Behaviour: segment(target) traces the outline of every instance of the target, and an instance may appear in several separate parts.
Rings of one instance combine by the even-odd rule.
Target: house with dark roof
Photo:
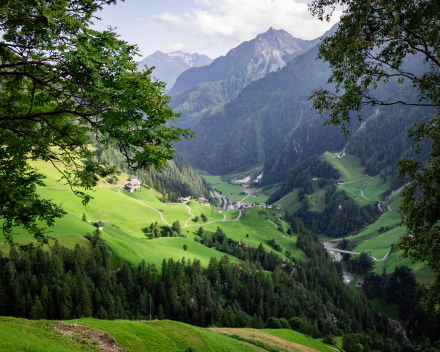
[[[99,221],[95,223],[95,226],[98,227],[99,230],[102,230],[104,225],[101,221]]]
[[[343,185],[346,183],[342,180],[337,180],[337,184],[339,185]]]

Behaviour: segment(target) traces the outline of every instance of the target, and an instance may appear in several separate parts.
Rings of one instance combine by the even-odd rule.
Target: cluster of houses
[[[256,206],[256,204],[247,202],[239,201],[238,200],[235,204],[235,209],[240,209],[243,211],[245,211],[255,206]],[[261,203],[258,205],[264,208],[270,209],[274,206],[270,205],[267,205],[266,203]],[[282,210],[282,205],[279,204],[274,207],[278,210]]]
[[[125,190],[126,190],[131,193],[141,186],[141,182],[136,175],[131,175],[129,179],[127,184],[125,186]]]

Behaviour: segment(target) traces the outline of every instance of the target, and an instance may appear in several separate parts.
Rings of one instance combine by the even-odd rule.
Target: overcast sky
[[[103,19],[95,22],[95,29],[104,30],[108,26],[117,27],[116,32],[125,40],[132,44],[137,44],[143,59],[157,50],[168,52],[179,50],[190,53],[196,52],[207,55],[213,59],[226,53],[244,41],[251,40],[261,33],[265,32],[272,26],[276,29],[284,29],[295,37],[303,39],[313,39],[320,36],[334,24],[340,18],[340,12],[336,13],[331,23],[322,22],[311,16],[307,8],[307,0],[154,0],[126,0],[111,6],[107,6],[97,15]],[[140,57],[135,61],[141,61]]]

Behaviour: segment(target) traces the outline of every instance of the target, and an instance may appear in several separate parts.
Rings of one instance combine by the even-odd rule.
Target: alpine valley
[[[164,82],[174,111],[182,114],[173,122],[176,126],[193,130],[196,137],[174,144],[175,157],[159,169],[131,171],[125,158],[135,152],[122,150],[115,142],[104,143],[105,131],[90,137],[88,148],[94,154],[80,165],[96,162],[116,169],[114,174],[99,179],[96,187],[83,191],[93,198],[86,206],[59,174],[71,169],[54,168],[50,160],[36,159],[28,163],[45,176],[37,190],[38,197],[58,203],[66,213],[46,229],[51,233],[49,243],[19,251],[0,233],[3,244],[0,248],[0,351],[217,351],[428,352],[440,351],[440,328],[438,316],[424,309],[423,288],[434,283],[434,271],[425,264],[404,256],[396,244],[409,231],[402,225],[401,198],[405,180],[397,180],[396,162],[403,157],[416,157],[407,133],[413,123],[427,120],[437,108],[425,107],[377,106],[364,108],[344,126],[351,132],[346,139],[340,127],[323,125],[324,119],[313,109],[309,96],[320,87],[335,91],[329,81],[331,66],[318,58],[318,43],[338,29],[338,25],[314,40],[295,38],[285,30],[272,28],[213,60],[205,55],[157,51],[137,64],[138,70],[154,66],[153,79]],[[379,82],[376,91],[389,99],[416,96],[412,85]],[[17,244],[37,244],[32,233],[21,226],[13,228]],[[417,54],[404,62],[412,71],[421,72],[426,64]],[[421,158],[427,157],[431,144],[421,140]]]

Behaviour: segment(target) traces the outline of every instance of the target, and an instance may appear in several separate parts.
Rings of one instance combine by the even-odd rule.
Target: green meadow
[[[284,329],[263,329],[262,331],[274,336],[278,337],[284,340],[300,344],[314,349],[318,351],[325,352],[331,352],[335,351],[328,346],[322,343],[318,340],[311,337],[292,330]]]
[[[364,167],[361,164],[361,159],[356,157],[347,155],[342,158],[336,158],[333,153],[327,152],[322,155],[322,158],[331,163],[334,167],[340,171],[341,175],[340,179],[345,182],[349,182],[363,178],[366,178],[367,176],[363,174]]]
[[[68,321],[70,329],[72,324],[76,325],[71,335],[56,331],[55,327],[62,331],[63,325],[56,322],[43,320],[37,321],[0,317],[0,327],[3,335],[0,341],[0,351],[64,352],[77,351],[97,351],[98,342],[105,332],[113,338],[121,350],[128,351],[168,351],[172,352],[185,350],[190,347],[194,347],[197,351],[216,352],[258,352],[257,348],[235,340],[227,336],[213,332],[209,330],[173,321],[135,321],[121,320],[111,321],[91,319],[81,319]],[[91,329],[82,328],[87,327]]]
[[[244,187],[240,185],[231,184],[221,180],[220,176],[214,175],[209,175],[205,173],[200,173],[200,176],[204,178],[206,182],[212,184],[211,188],[216,189],[229,199],[231,203],[239,200],[243,200],[247,202],[254,203],[262,203],[266,202],[269,198],[267,195],[259,194],[255,196],[240,195],[239,193],[244,191]]]

